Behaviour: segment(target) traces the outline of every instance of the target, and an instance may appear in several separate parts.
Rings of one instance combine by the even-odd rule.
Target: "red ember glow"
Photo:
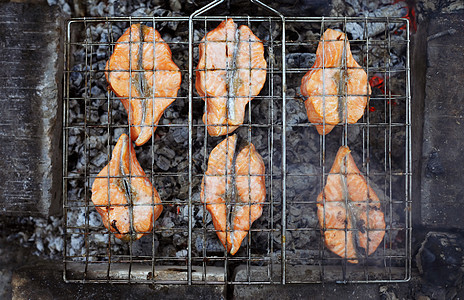
[[[382,76],[374,75],[369,81],[369,83],[372,88],[376,88],[380,90],[385,96],[388,92],[385,87],[385,83],[384,78],[380,77]]]
[[[408,8],[407,14],[402,18],[405,18],[409,20],[411,31],[410,33],[415,33],[417,30],[417,26],[415,9],[414,4],[406,1],[403,2],[407,2],[408,5],[407,10]],[[401,34],[402,29],[403,30],[406,30],[406,24],[405,24],[396,31],[395,30],[395,34]],[[401,2],[397,0],[393,2],[396,3]]]

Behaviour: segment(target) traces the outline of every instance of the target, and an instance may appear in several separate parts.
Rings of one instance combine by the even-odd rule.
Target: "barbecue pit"
[[[402,18],[356,17],[289,17],[256,0],[250,2],[252,7],[260,8],[262,15],[251,16],[235,15],[230,16],[210,15],[210,11],[225,4],[218,0],[186,17],[124,17],[71,19],[67,24],[65,51],[63,150],[63,188],[65,225],[64,276],[68,282],[106,282],[172,284],[269,284],[333,282],[406,282],[411,276],[411,133],[409,45],[409,23]],[[234,256],[227,255],[217,239],[209,214],[199,199],[200,183],[205,171],[209,153],[223,138],[209,137],[201,118],[206,106],[194,89],[195,67],[198,61],[198,47],[202,36],[227,18],[233,18],[235,23],[248,25],[263,42],[268,66],[266,83],[260,94],[248,104],[245,122],[236,132],[244,140],[253,143],[265,161],[267,194],[262,217],[254,223],[239,252]],[[183,81],[177,99],[166,111],[153,137],[146,145],[136,148],[138,159],[162,199],[164,211],[156,222],[152,233],[139,240],[123,243],[105,229],[90,199],[93,180],[110,158],[115,142],[121,133],[128,132],[127,117],[119,100],[107,87],[104,63],[112,53],[116,41],[125,29],[137,22],[151,26],[159,31],[172,50],[174,60],[181,70]],[[358,166],[379,197],[387,226],[384,239],[375,253],[368,257],[361,257],[355,266],[332,253],[325,247],[316,215],[316,199],[323,187],[339,145],[349,145]],[[353,55],[367,73],[373,91],[363,118],[355,124],[340,124],[328,135],[320,136],[307,118],[299,88],[302,77],[313,64],[315,51],[321,35],[329,27],[347,33]]]

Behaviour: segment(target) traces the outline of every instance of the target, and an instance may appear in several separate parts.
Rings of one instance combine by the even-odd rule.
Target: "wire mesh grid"
[[[403,19],[361,18],[287,18],[257,1],[271,16],[201,16],[209,9],[223,1],[217,1],[189,18],[179,17],[77,19],[69,21],[65,48],[64,163],[65,265],[64,276],[66,281],[95,282],[150,282],[160,284],[247,284],[404,281],[410,278],[411,250],[411,170],[409,70],[409,35],[407,21]],[[247,25],[263,43],[266,62],[266,80],[260,93],[248,103],[243,123],[232,133],[245,143],[252,143],[264,160],[266,196],[261,217],[253,223],[238,252],[231,256],[220,243],[210,215],[200,197],[201,183],[207,169],[210,152],[226,137],[211,137],[201,117],[207,110],[208,101],[197,93],[195,87],[199,47],[205,34],[230,17],[239,25]],[[160,195],[164,210],[151,229],[140,239],[123,242],[103,226],[92,200],[92,185],[99,172],[110,160],[116,141],[122,133],[131,134],[126,113],[119,97],[106,87],[105,65],[124,29],[140,23],[155,27],[172,50],[173,59],[182,73],[182,83],[174,103],[166,110],[151,138],[145,145],[135,148],[137,158],[149,179]],[[379,197],[386,225],[384,238],[374,253],[359,255],[357,264],[349,263],[349,258],[336,256],[326,246],[317,215],[317,198],[325,186],[336,152],[341,145],[349,146],[359,169]],[[339,123],[328,135],[319,135],[313,123],[308,122],[299,87],[303,76],[312,66],[316,49],[325,30],[331,28],[346,32],[354,26],[362,29],[359,37],[347,37],[356,60],[366,72],[372,87],[372,93],[363,117],[355,124]],[[344,233],[360,230],[344,227]]]

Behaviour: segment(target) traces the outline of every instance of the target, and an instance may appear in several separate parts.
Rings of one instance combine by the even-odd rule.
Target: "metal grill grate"
[[[198,46],[202,37],[227,17],[202,15],[224,1],[218,0],[189,17],[106,18],[74,19],[68,22],[65,50],[65,95],[63,136],[65,240],[64,275],[66,282],[150,282],[160,284],[240,284],[407,281],[410,277],[411,257],[411,171],[409,65],[409,29],[407,20],[399,18],[299,18],[285,17],[258,1],[252,1],[270,16],[227,16],[240,25],[245,24],[263,41],[267,66],[266,83],[260,94],[248,103],[244,123],[235,131],[242,139],[254,144],[265,161],[266,198],[261,218],[254,223],[239,252],[235,256],[228,255],[218,240],[208,212],[199,198],[200,184],[207,166],[209,153],[225,137],[210,137],[200,117],[206,110],[205,101],[195,93],[195,66],[198,61]],[[106,89],[104,62],[110,57],[116,42],[124,29],[136,23],[148,24],[158,30],[172,50],[174,60],[181,69],[183,80],[177,99],[166,111],[153,137],[146,145],[136,148],[138,158],[148,177],[160,194],[165,209],[150,234],[137,241],[121,242],[101,224],[91,200],[91,186],[97,175],[110,159],[112,150],[120,134],[129,132],[127,117],[118,97]],[[376,251],[368,257],[359,257],[359,264],[352,264],[330,252],[324,244],[316,214],[316,197],[323,189],[336,152],[341,145],[348,145],[360,170],[379,195],[387,227],[385,237]],[[348,27],[362,28],[361,37],[349,40],[352,51],[370,79],[373,91],[363,118],[355,124],[339,124],[328,136],[318,135],[313,124],[308,122],[304,105],[298,92],[302,77],[312,65],[312,56],[325,29],[334,28],[346,32]],[[160,163],[161,158],[173,161],[166,167]],[[392,60],[401,60],[400,53],[404,53],[403,65]],[[378,79],[383,79],[383,84],[376,85]]]

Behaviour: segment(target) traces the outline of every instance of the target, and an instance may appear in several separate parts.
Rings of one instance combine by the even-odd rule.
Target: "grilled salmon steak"
[[[309,121],[316,124],[316,128],[319,134],[323,135],[328,133],[334,128],[336,124],[346,122],[352,124],[356,123],[363,115],[371,92],[366,73],[362,68],[354,59],[351,52],[349,43],[344,33],[331,29],[327,29],[323,35],[316,51],[316,61],[310,70],[302,77],[301,90],[302,95],[306,98],[305,105]]]
[[[384,214],[381,210],[379,199],[373,189],[369,186],[357,167],[348,147],[342,146],[338,151],[323,191],[319,195],[317,199],[317,214],[327,248],[341,257],[345,258],[351,263],[358,263],[357,258],[363,255],[370,255],[377,249],[385,234],[385,226]]]
[[[147,178],[136,157],[135,151],[131,142],[126,134],[122,134],[119,139],[112,153],[112,157],[108,165],[104,167],[95,180],[92,187],[92,201],[102,218],[104,226],[110,231],[115,233],[116,237],[123,240],[134,240],[138,239],[152,230],[154,221],[158,218],[163,209],[158,193]]]
[[[129,123],[131,127],[131,138],[137,146],[141,146],[149,140],[155,130],[161,116],[166,108],[174,101],[181,84],[181,74],[177,65],[173,62],[170,48],[164,41],[157,30],[141,24],[134,24],[124,32],[115,45],[114,51],[106,65],[106,78],[112,90],[121,100],[128,114]]]
[[[244,147],[236,154],[237,136],[233,135],[228,137],[216,146],[210,153],[207,170],[202,181],[201,190],[201,201],[206,204],[206,208],[210,212],[217,235],[227,251],[234,255],[239,249],[243,240],[247,235],[253,222],[261,216],[263,210],[262,205],[266,197],[265,176],[265,166],[262,158],[251,143]]]
[[[233,132],[239,125],[243,124],[246,104],[260,93],[266,79],[266,70],[267,64],[264,58],[264,47],[260,39],[254,35],[250,28],[244,25],[239,27],[230,19],[226,19],[216,28],[208,32],[199,45],[199,61],[196,72],[196,89],[199,94],[206,102],[206,112],[203,116],[203,121],[208,127],[208,133],[212,136],[218,136]]]

